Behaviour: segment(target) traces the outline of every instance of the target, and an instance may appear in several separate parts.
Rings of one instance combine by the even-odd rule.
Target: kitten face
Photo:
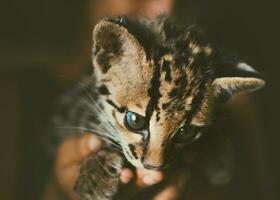
[[[103,20],[96,25],[93,34],[94,45],[93,50],[93,61],[100,91],[105,101],[105,110],[114,125],[121,140],[121,145],[125,156],[134,166],[157,170],[162,168],[175,156],[174,151],[197,140],[201,136],[204,127],[209,124],[213,103],[222,97],[227,98],[237,92],[247,90],[253,90],[261,87],[264,83],[261,79],[255,76],[255,71],[248,67],[236,70],[237,77],[226,76],[220,77],[216,73],[219,66],[224,67],[209,44],[200,37],[199,32],[182,26],[178,27],[173,24],[168,24],[168,21],[159,23],[160,27],[156,29],[161,31],[154,32],[155,28],[132,23],[118,20]],[[246,76],[238,74],[238,70],[244,72]],[[233,65],[239,63],[234,60]],[[141,36],[136,38],[137,33]],[[143,41],[146,36],[147,40]]]

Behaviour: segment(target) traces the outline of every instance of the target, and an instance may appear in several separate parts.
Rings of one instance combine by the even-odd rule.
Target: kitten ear
[[[98,67],[102,73],[106,73],[112,66],[117,65],[129,65],[138,64],[142,62],[145,58],[145,53],[143,47],[139,43],[135,37],[131,34],[128,31],[124,26],[120,25],[122,21],[115,21],[107,19],[103,19],[96,25],[93,31],[93,53],[92,57],[94,66]]]
[[[232,67],[226,71],[222,72],[221,71],[221,70],[217,72],[216,77],[212,83],[213,93],[217,102],[224,102],[229,99],[234,95],[237,93],[242,92],[251,92],[257,90],[261,88],[265,85],[265,81],[260,77],[259,73],[246,63],[238,62],[235,67]]]

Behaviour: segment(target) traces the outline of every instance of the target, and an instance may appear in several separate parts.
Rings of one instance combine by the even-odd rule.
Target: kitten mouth
[[[145,169],[157,171],[161,171],[167,168],[169,166],[165,165],[158,166],[154,166],[147,164],[143,164]]]
[[[159,166],[149,165],[151,164],[144,162],[146,161],[141,162],[143,163],[143,167],[148,170],[161,171],[166,169],[170,167],[170,165],[166,163],[163,164]]]

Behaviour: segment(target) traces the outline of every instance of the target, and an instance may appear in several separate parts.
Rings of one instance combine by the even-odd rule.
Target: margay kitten
[[[182,176],[184,170],[188,168],[181,159],[180,152],[203,136],[203,132],[211,123],[211,114],[216,103],[225,101],[238,92],[253,91],[262,87],[265,83],[255,70],[235,57],[227,55],[211,46],[204,37],[202,32],[194,26],[188,26],[162,17],[152,20],[145,20],[138,22],[121,17],[104,19],[97,24],[93,31],[93,40],[92,57],[94,69],[94,73],[62,98],[61,108],[54,119],[55,134],[61,139],[86,132],[92,132],[105,141],[105,145],[98,153],[91,156],[82,163],[79,176],[76,183],[75,189],[83,200],[96,200],[113,199],[119,188],[119,176],[121,168],[128,163],[135,167],[156,170],[163,170],[177,160],[176,167],[181,166]]]

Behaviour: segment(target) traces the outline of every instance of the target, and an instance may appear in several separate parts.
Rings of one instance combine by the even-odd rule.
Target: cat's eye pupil
[[[135,132],[144,130],[146,127],[146,122],[145,118],[133,112],[127,111],[125,114],[124,123],[127,128],[131,131]]]

